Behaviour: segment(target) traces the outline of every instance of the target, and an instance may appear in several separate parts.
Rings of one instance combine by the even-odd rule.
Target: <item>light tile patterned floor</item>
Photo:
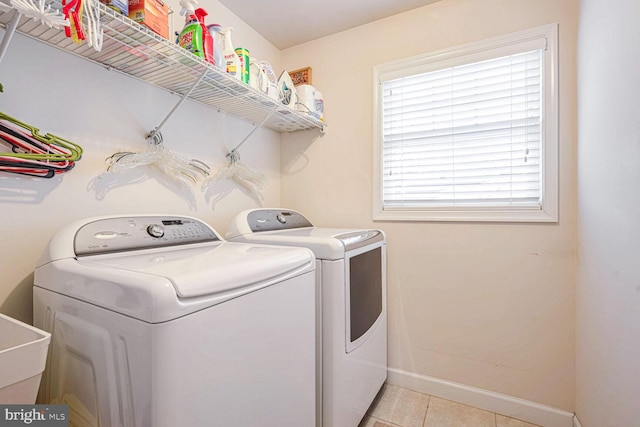
[[[540,427],[529,423],[465,405],[391,385],[385,384],[373,403],[359,427]]]

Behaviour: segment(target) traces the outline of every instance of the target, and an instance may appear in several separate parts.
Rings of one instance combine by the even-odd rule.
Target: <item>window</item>
[[[500,221],[557,222],[558,201],[557,60],[557,25],[553,24],[469,45],[378,66],[374,69],[375,91],[374,220]]]

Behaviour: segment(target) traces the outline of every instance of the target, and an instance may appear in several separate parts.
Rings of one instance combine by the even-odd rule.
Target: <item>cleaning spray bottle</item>
[[[233,47],[231,36],[232,27],[227,27],[220,33],[223,35],[224,43],[224,49],[223,53],[224,57],[226,73],[238,79],[241,79],[241,73],[240,60]]]
[[[197,56],[203,58],[208,62],[215,63],[213,40],[204,22],[204,18],[208,14],[203,8],[193,9],[198,3],[194,0],[180,0],[180,4],[182,8],[180,13],[185,15],[185,25],[178,37],[178,44],[182,47],[188,50]]]
[[[199,8],[194,11],[200,26],[202,37],[202,41],[203,47],[204,59],[211,64],[215,64],[214,45],[213,38],[209,32],[207,27],[205,23],[205,18],[208,14],[205,9]]]

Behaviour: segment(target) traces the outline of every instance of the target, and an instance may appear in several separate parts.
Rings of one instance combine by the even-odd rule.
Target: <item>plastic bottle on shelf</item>
[[[240,78],[245,84],[250,84],[250,57],[249,50],[245,48],[239,47],[234,49],[240,61]]]
[[[212,37],[213,41],[213,46],[215,66],[221,69],[226,72],[226,68],[224,60],[224,56],[222,50],[222,44],[221,40],[222,38],[221,34],[222,28],[219,24],[208,24],[207,27],[209,33]]]
[[[225,64],[225,69],[227,74],[241,80],[241,75],[240,60],[233,47],[231,37],[232,27],[227,27],[220,33],[223,35],[224,43],[224,49],[223,53]]]
[[[205,9],[199,8],[195,10],[195,14],[198,20],[200,27],[200,31],[197,33],[201,34],[204,58],[208,62],[213,64],[215,63],[213,38],[209,32],[207,27],[205,23],[205,18],[208,14]]]
[[[180,4],[182,7],[181,14],[185,14],[185,25],[178,37],[177,42],[180,46],[188,50],[195,55],[199,57],[204,58],[207,62],[214,63],[214,51],[213,40],[204,22],[204,17],[207,16],[207,12],[201,8],[194,9],[198,1],[190,0],[181,0]]]

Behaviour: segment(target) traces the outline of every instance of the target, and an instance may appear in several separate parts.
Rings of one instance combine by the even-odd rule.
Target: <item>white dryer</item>
[[[317,326],[318,346],[318,426],[331,427],[357,427],[386,379],[387,371],[386,265],[386,249],[384,232],[377,230],[322,228],[314,227],[308,219],[297,211],[280,209],[255,209],[239,213],[230,225],[226,237],[230,241],[261,243],[309,248],[314,252],[316,259],[317,300],[319,304]]]
[[[65,226],[52,239],[36,265],[34,289],[34,325],[51,333],[50,352],[38,400],[43,403],[69,404],[71,425],[112,427],[315,426],[315,305],[314,256],[309,250],[227,242],[206,224],[194,218],[178,216],[99,217]]]

